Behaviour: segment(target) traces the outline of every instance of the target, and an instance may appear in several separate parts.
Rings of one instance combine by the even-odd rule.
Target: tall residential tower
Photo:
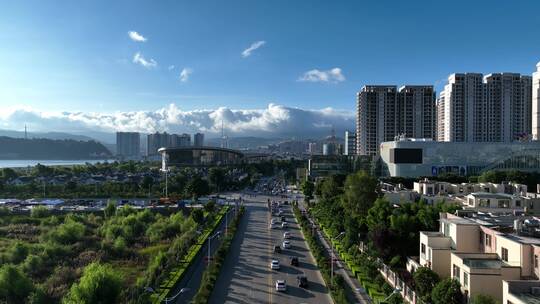
[[[194,146],[199,147],[205,146],[204,145],[204,134],[202,133],[198,133],[194,134]]]
[[[139,159],[140,155],[140,134],[137,132],[116,132],[116,143],[117,155],[123,159]]]
[[[510,142],[524,137],[531,134],[531,89],[532,81],[530,76],[524,76],[517,73],[495,73],[484,76],[479,73],[457,73],[449,76],[448,81],[437,102],[437,140],[454,142]]]
[[[357,96],[357,128],[356,132],[357,140],[357,155],[378,155],[380,143],[394,140],[396,136],[403,135],[407,137],[436,139],[436,121],[435,94],[433,86],[401,86],[398,91],[397,86],[376,85],[364,86]]]

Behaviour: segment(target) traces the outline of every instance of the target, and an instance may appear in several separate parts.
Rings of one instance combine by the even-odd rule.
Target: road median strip
[[[328,260],[324,253],[325,251],[323,246],[318,238],[314,237],[309,226],[309,222],[305,216],[301,214],[299,208],[295,205],[293,205],[293,213],[300,226],[309,248],[315,258],[317,265],[320,270],[326,286],[331,286],[330,290],[330,294],[335,304],[344,304],[348,303],[345,293],[344,279],[339,275],[334,275],[334,280],[333,284],[329,284],[331,275],[331,270],[327,260]]]
[[[226,213],[231,208],[228,206],[224,206],[219,212],[214,220],[212,225],[206,227],[201,235],[197,239],[196,243],[190,247],[184,259],[179,262],[173,267],[169,271],[165,279],[160,285],[156,292],[151,295],[151,301],[155,304],[162,303],[166,298],[171,296],[174,291],[177,284],[183,277],[185,275],[186,271],[191,265],[201,250],[208,237],[214,232],[221,223]]]
[[[220,244],[212,260],[209,260],[209,265],[203,273],[200,287],[193,299],[192,303],[197,304],[201,304],[208,303],[213,289],[218,277],[225,259],[229,251],[236,234],[237,228],[244,213],[244,207],[241,207],[238,214],[229,225],[228,229],[228,233],[225,237],[224,241]]]

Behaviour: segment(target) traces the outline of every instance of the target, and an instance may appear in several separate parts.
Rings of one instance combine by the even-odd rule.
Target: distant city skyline
[[[0,72],[0,129],[22,130],[26,122],[33,131],[73,131],[81,133],[91,130],[104,132],[127,131],[149,132],[160,131],[219,134],[219,126],[224,119],[230,134],[247,135],[265,135],[293,130],[300,134],[314,130],[321,134],[333,123],[338,131],[354,128],[355,95],[364,85],[402,83],[434,86],[438,96],[450,73],[480,73],[509,72],[531,75],[540,56],[540,22],[536,15],[540,8],[538,1],[523,1],[518,3],[481,1],[477,2],[455,1],[452,6],[431,1],[417,1],[410,3],[335,3],[320,1],[274,1],[270,3],[237,0],[228,2],[215,1],[201,2],[184,1],[164,3],[94,1],[85,4],[62,1],[52,4],[40,1],[5,3],[0,14],[0,39],[5,42],[0,50],[3,63]],[[505,26],[492,30],[477,32],[498,19],[505,19]]]

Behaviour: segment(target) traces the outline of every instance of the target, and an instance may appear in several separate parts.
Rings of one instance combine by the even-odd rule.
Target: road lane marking
[[[270,243],[268,247],[268,253],[271,258],[272,255],[271,250],[272,252],[272,245],[272,229],[270,229],[271,217],[271,213],[270,211],[269,213],[267,209],[267,227],[268,231],[267,235],[269,236],[268,239]],[[272,294],[273,270],[270,270],[270,275],[268,276],[269,290],[269,303],[271,304],[272,302]]]

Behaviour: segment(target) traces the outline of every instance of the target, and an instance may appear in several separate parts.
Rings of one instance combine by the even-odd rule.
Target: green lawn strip
[[[160,303],[164,301],[174,289],[176,285],[182,278],[186,271],[202,248],[207,239],[214,231],[218,227],[226,212],[229,210],[230,206],[226,206],[220,210],[213,223],[205,228],[202,233],[198,238],[195,244],[191,246],[185,258],[174,267],[171,268],[165,280],[160,285],[157,292],[152,295],[151,298],[153,303]]]

